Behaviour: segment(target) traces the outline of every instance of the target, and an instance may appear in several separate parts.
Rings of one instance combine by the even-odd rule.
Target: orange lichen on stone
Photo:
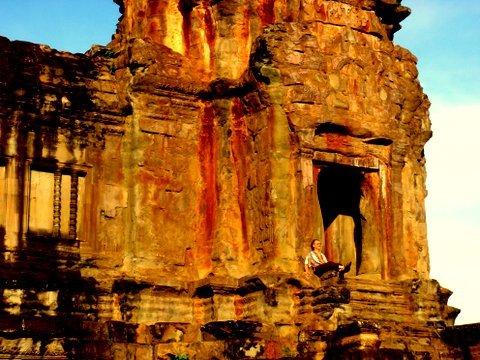
[[[239,210],[240,210],[242,233],[243,242],[241,247],[241,251],[248,256],[249,247],[249,243],[247,227],[247,218],[246,214],[247,208],[246,198],[247,194],[247,173],[248,147],[248,135],[244,117],[242,116],[243,110],[242,106],[239,100],[235,99],[233,102],[232,111],[232,116],[231,143],[233,160],[237,181],[237,190],[236,188]]]
[[[122,15],[111,44],[94,47],[84,55],[59,52],[47,47],[0,38],[0,358],[159,359],[321,359],[401,359],[405,358],[460,359],[476,349],[476,339],[462,343],[453,324],[458,311],[446,304],[451,293],[430,278],[424,202],[426,196],[424,146],[431,135],[428,113],[429,102],[419,83],[415,57],[390,41],[409,11],[395,0],[117,0]],[[305,274],[303,262],[313,239],[319,239],[329,260],[353,265],[343,281],[331,272],[319,278]],[[460,330],[472,335],[474,328]]]
[[[216,163],[217,143],[215,133],[215,110],[211,104],[207,104],[203,110],[201,121],[199,148],[199,155],[201,166],[201,174],[203,183],[202,200],[200,207],[200,215],[202,218],[199,232],[197,235],[197,260],[201,271],[209,270],[211,266],[211,259],[213,247],[213,242],[215,234],[217,197],[217,167]]]

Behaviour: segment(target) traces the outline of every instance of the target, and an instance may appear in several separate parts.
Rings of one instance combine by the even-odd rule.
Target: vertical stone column
[[[78,202],[78,181],[79,183],[78,174],[74,171],[72,171],[71,177],[70,200],[69,226],[69,238],[76,241],[77,233],[77,224]]]
[[[215,62],[216,64],[215,49],[217,40],[216,37],[216,28],[218,24],[214,23],[212,11],[211,7],[204,2],[193,8],[189,11],[183,13],[183,32],[185,47],[185,54],[195,66],[206,76],[211,79],[215,71]]]
[[[35,133],[31,130],[27,135],[27,144],[26,149],[27,153],[25,161],[23,165],[23,203],[22,226],[22,234],[21,236],[23,245],[26,243],[29,230],[30,214],[30,207],[31,185],[31,169],[32,159],[34,156],[34,147]]]
[[[323,221],[318,198],[317,181],[318,175],[322,168],[313,164],[312,154],[306,154],[302,153],[299,162],[301,177],[297,181],[297,192],[299,199],[297,206],[298,215],[297,237],[298,241],[297,246],[297,253],[304,258],[310,249],[309,246],[312,239],[318,239],[323,242],[324,236]]]
[[[5,246],[6,250],[13,250],[18,246],[18,242],[20,230],[20,214],[19,183],[18,178],[19,174],[18,161],[15,157],[8,157],[6,161],[5,172],[5,198],[6,202],[5,217]]]
[[[269,115],[268,125],[271,136],[272,145],[270,157],[270,162],[272,171],[271,178],[271,187],[270,196],[273,207],[274,230],[275,258],[273,262],[273,267],[277,270],[289,272],[297,268],[299,263],[297,258],[296,249],[296,234],[295,227],[291,224],[296,224],[298,220],[297,207],[297,199],[295,191],[297,178],[295,178],[296,164],[296,160],[291,157],[292,151],[290,140],[288,135],[290,131],[287,116],[282,106],[282,102],[285,96],[283,88],[278,82],[279,78],[273,77],[270,79],[272,83],[268,89],[268,93],[272,102]],[[272,74],[279,74],[278,69],[271,69]]]
[[[217,170],[218,182],[216,188],[218,202],[217,206],[216,229],[213,250],[214,256],[221,258],[221,263],[216,265],[221,274],[221,268],[225,267],[229,275],[236,277],[241,277],[251,273],[249,261],[251,260],[250,251],[250,239],[248,234],[246,193],[247,189],[247,132],[245,120],[241,115],[240,109],[241,105],[239,101],[235,99],[233,101],[227,100],[216,100],[214,103],[219,136],[217,141],[218,147]]]
[[[390,205],[385,212],[385,215],[391,219],[391,229],[389,229],[389,236],[387,239],[388,266],[387,278],[396,279],[400,279],[405,278],[406,269],[405,254],[405,248],[403,230],[403,211],[402,172],[404,165],[400,160],[392,164],[390,180],[391,188],[389,199]]]
[[[336,250],[334,247],[333,241],[334,237],[329,235],[328,229],[324,227],[324,215],[321,210],[322,192],[327,190],[323,189],[319,186],[320,177],[324,168],[323,166],[316,166],[313,170],[314,174],[315,188],[315,194],[317,198],[317,204],[318,210],[320,214],[320,219],[321,233],[319,239],[323,244],[323,252],[328,259],[332,260],[335,258]]]
[[[54,190],[53,213],[53,237],[60,237],[61,221],[61,182],[62,178],[61,169],[56,169],[54,173]]]
[[[404,276],[410,278],[429,278],[429,261],[425,209],[425,199],[426,195],[425,182],[425,171],[423,165],[410,155],[405,160],[405,165],[402,170],[402,195],[403,220],[402,227],[405,263],[406,266]]]
[[[313,195],[312,204],[314,217],[312,217],[316,224],[314,226],[314,234],[313,238],[317,238],[323,243],[325,249],[325,230],[323,220],[323,215],[321,211],[318,184],[318,180],[322,170],[322,166],[313,166],[312,170],[313,178],[312,180],[314,185],[313,188]]]
[[[5,225],[5,232],[4,243],[6,252],[4,254],[5,260],[10,261],[15,261],[12,252],[18,248],[20,235],[21,217],[20,211],[21,203],[20,194],[19,163],[17,155],[18,146],[17,141],[18,131],[15,123],[10,127],[11,131],[7,140],[6,150],[5,179]]]
[[[362,227],[362,247],[361,258],[359,270],[358,274],[375,274],[380,275],[382,272],[382,267],[383,249],[382,245],[383,237],[383,229],[384,225],[382,221],[380,195],[381,180],[378,172],[365,172],[361,187],[362,196],[360,200],[360,209],[362,217],[361,225]]]
[[[382,252],[382,279],[386,279],[390,278],[390,256],[389,250],[390,250],[393,237],[393,222],[392,199],[392,192],[390,184],[391,182],[391,170],[386,166],[382,165],[379,169],[380,191],[380,197],[379,201],[380,205],[380,220],[382,224],[381,242]]]
[[[0,242],[2,242],[4,238],[4,234],[6,223],[5,219],[6,203],[5,199],[6,199],[5,189],[6,187],[5,182],[6,184],[5,171],[5,163],[3,158],[1,158],[0,161]]]
[[[23,165],[23,203],[22,226],[21,236],[23,244],[27,239],[28,232],[29,226],[30,194],[31,180],[31,159],[26,159]]]
[[[219,3],[215,8],[204,7],[205,14],[209,16],[203,16],[206,20],[203,25],[209,42],[209,47],[208,49],[211,60],[210,68],[216,72],[216,76],[224,78],[237,79],[241,77],[248,65],[252,42],[252,35],[256,38],[255,34],[251,34],[251,17],[250,13],[252,10],[248,1],[240,0],[231,0],[227,2]],[[218,12],[229,15],[219,17]]]

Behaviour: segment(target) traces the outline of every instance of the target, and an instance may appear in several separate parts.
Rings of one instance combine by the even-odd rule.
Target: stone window
[[[77,239],[82,226],[83,215],[84,179],[85,174],[74,171],[68,168],[63,168],[52,171],[48,171],[32,168],[30,176],[30,187],[28,219],[28,234],[35,236],[42,235],[73,239]]]

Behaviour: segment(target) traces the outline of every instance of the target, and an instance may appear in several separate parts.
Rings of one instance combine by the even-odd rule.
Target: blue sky
[[[92,44],[107,44],[115,31],[117,21],[120,15],[118,5],[114,4],[113,0],[15,0],[0,0],[0,35],[5,36],[11,39],[22,40],[38,43],[47,44],[59,50],[67,50],[71,52],[84,52],[89,49]]]
[[[434,137],[426,144],[428,197],[426,201],[428,233],[431,263],[431,277],[440,281],[441,285],[454,291],[449,303],[463,310],[457,320],[457,324],[475,322],[480,322],[480,308],[477,301],[480,296],[478,281],[480,273],[480,169],[479,165],[480,103],[480,0],[404,0],[403,4],[412,9],[412,15],[402,23],[403,29],[395,36],[395,42],[409,49],[417,56],[420,81],[432,103],[430,113]]]
[[[480,322],[480,308],[477,303],[480,293],[478,282],[480,267],[480,170],[479,162],[480,108],[480,0],[403,0],[403,4],[410,7],[414,13],[402,23],[404,28],[395,36],[395,42],[411,50],[419,59],[420,80],[432,103],[431,117],[434,136],[426,146],[429,196],[426,203],[431,261],[431,277],[439,280],[442,285],[454,291],[450,304],[463,310],[456,323]],[[46,44],[58,49],[84,53],[93,44],[105,44],[109,42],[119,16],[118,6],[109,0],[0,0],[0,35],[11,38]]]
[[[435,99],[450,103],[477,103],[480,95],[480,87],[475,79],[480,79],[480,1],[472,0],[403,0],[404,4],[412,9],[412,15],[403,22],[403,28],[395,37],[396,42],[408,48],[419,58],[420,79],[428,94]]]

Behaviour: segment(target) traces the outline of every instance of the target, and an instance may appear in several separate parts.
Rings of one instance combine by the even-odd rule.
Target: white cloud
[[[480,104],[462,105],[443,104],[433,101],[431,112],[434,136],[426,146],[427,166],[427,186],[429,193],[427,200],[427,220],[428,224],[431,265],[431,277],[439,280],[442,285],[454,291],[450,304],[463,310],[456,323],[480,322],[480,310],[477,300],[480,296],[480,289],[477,285],[480,272],[479,260],[480,250],[480,143],[478,137],[480,130]]]

